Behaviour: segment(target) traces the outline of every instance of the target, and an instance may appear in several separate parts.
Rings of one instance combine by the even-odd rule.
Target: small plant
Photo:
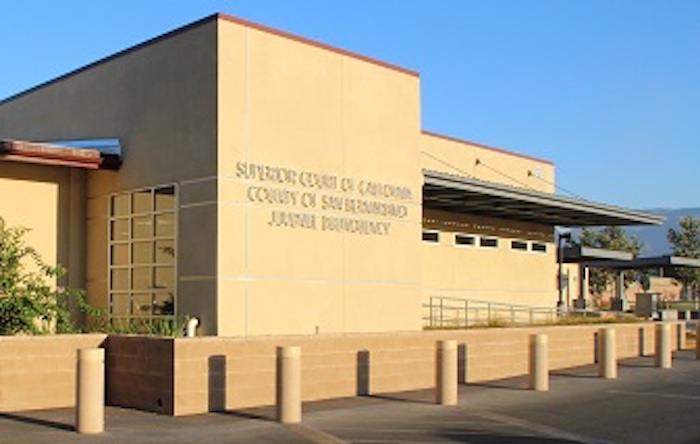
[[[189,317],[174,318],[176,317],[165,317],[161,318],[114,318],[105,322],[103,327],[98,329],[107,333],[117,334],[127,334],[146,335],[170,337],[183,337]]]
[[[0,216],[0,335],[63,333],[71,333],[80,331],[73,323],[69,307],[72,301],[77,308],[87,314],[97,314],[96,310],[88,306],[81,290],[57,286],[49,284],[64,275],[65,270],[59,266],[55,267],[47,264],[33,247],[26,245],[24,237],[29,230],[23,227],[10,227]]]
[[[501,328],[510,327],[514,325],[508,320],[503,318],[491,318],[491,319],[480,321],[469,327],[472,328]]]

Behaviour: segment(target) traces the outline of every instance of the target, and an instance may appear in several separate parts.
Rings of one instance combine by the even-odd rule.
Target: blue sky
[[[0,0],[0,54],[4,65],[0,79],[1,99],[125,48],[218,11],[227,13],[420,71],[422,86],[422,128],[550,160],[557,165],[558,185],[590,200],[638,208],[700,207],[700,187],[697,182],[700,165],[700,1],[690,0],[536,0],[118,0],[85,1],[69,0]]]

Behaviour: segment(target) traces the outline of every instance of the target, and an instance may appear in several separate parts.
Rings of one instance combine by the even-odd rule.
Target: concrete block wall
[[[173,415],[185,415],[275,404],[276,347],[290,345],[302,346],[302,396],[305,401],[429,388],[435,385],[435,342],[444,339],[455,339],[460,345],[460,382],[478,382],[526,374],[528,370],[530,334],[549,333],[551,370],[590,364],[595,361],[595,336],[601,325],[584,326],[562,326],[364,334],[347,334],[242,338],[210,337],[176,339],[138,336],[72,335],[37,337],[0,337],[0,412],[73,406],[75,402],[75,376],[77,349],[85,347],[106,347],[106,399],[108,404]],[[654,354],[654,323],[636,324],[615,324],[619,359]],[[673,343],[677,349],[677,333]]]
[[[0,337],[0,412],[9,412],[27,410],[67,407],[75,405],[77,349],[102,347],[107,335],[96,334],[92,335],[27,336]]]
[[[360,394],[403,391],[433,387],[435,378],[435,342],[442,339],[455,339],[461,344],[462,362],[460,380],[472,383],[526,374],[528,369],[530,335],[541,331],[550,335],[550,365],[553,370],[595,363],[595,336],[601,325],[515,328],[504,328],[381,334],[359,334],[267,337],[246,339],[240,338],[184,338],[175,340],[174,390],[175,394],[174,414],[181,415],[200,413],[212,410],[236,409],[275,404],[275,350],[276,346],[299,345],[302,349],[302,397],[306,401],[352,396]],[[654,324],[614,324],[617,334],[617,354],[623,358],[654,354]]]

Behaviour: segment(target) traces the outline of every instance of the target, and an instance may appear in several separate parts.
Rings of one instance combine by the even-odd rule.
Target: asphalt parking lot
[[[304,404],[304,420],[300,426],[284,426],[272,421],[273,410],[269,408],[177,418],[112,407],[107,409],[106,433],[95,436],[78,435],[73,430],[73,409],[66,409],[0,414],[0,443],[249,443],[510,443],[519,444],[542,443],[700,443],[700,361],[695,361],[692,350],[674,353],[674,369],[666,370],[654,368],[651,356],[621,361],[618,380],[599,379],[595,365],[552,372],[550,392],[528,391],[526,377],[461,386],[459,407],[446,407],[433,404],[431,390],[309,403]]]

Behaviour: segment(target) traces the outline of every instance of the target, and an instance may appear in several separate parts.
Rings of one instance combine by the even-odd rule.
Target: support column
[[[277,397],[276,401],[277,417],[278,421],[285,424],[295,424],[301,422],[302,411],[301,392],[301,348],[297,346],[277,347]]]
[[[680,351],[686,349],[687,346],[686,341],[686,322],[685,320],[680,322],[677,325],[677,338],[678,350]]]
[[[436,353],[436,403],[443,405],[457,405],[458,399],[458,377],[457,342],[454,340],[442,340],[437,342]]]
[[[616,352],[616,339],[615,330],[609,327],[599,329],[598,336],[598,355],[599,376],[606,379],[616,379],[618,375]]]
[[[624,271],[620,271],[618,277],[617,288],[621,311],[626,311],[628,306],[625,295],[625,278]]]
[[[536,334],[530,336],[530,386],[533,390],[540,391],[549,391],[549,374],[548,351],[548,334]]]
[[[670,323],[664,322],[656,325],[655,336],[655,366],[666,369],[672,368],[671,339],[671,332]]]
[[[104,365],[104,349],[98,348],[78,349],[77,360],[76,409],[76,431],[81,434],[98,434],[104,432],[104,396],[105,388]]]

